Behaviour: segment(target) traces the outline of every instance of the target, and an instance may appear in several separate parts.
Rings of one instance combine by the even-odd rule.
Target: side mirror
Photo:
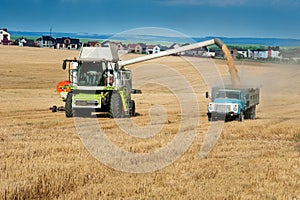
[[[209,94],[210,93],[206,92],[206,98],[209,98]]]
[[[67,65],[65,60],[64,60],[62,65],[62,69],[65,70],[66,69],[66,65]]]

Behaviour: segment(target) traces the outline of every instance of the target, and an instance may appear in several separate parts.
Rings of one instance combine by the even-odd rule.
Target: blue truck
[[[210,121],[223,120],[227,121],[234,120],[242,121],[245,119],[252,119],[252,120],[256,118],[256,107],[259,103],[260,89],[258,88],[239,88],[224,86],[226,87],[212,87],[211,97],[207,91],[206,94],[206,98],[210,98],[212,100],[208,104],[207,114],[209,122]]]

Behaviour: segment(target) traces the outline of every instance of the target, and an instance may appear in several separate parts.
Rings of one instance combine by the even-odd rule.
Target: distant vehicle
[[[207,115],[209,121],[224,120],[226,121],[233,120],[243,121],[245,119],[250,119],[254,120],[256,117],[256,107],[259,103],[259,98],[260,88],[244,88],[222,87],[213,87],[212,90],[211,99],[212,101],[208,103],[208,110]],[[207,91],[206,96],[209,99],[209,95]]]

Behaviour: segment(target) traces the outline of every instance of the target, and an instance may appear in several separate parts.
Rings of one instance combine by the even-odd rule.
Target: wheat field
[[[134,70],[142,66],[148,67],[152,65],[167,66],[179,73],[188,80],[190,87],[194,90],[199,109],[199,124],[195,127],[185,128],[187,134],[192,128],[196,133],[190,146],[177,160],[159,170],[142,173],[131,173],[115,169],[99,161],[89,153],[78,133],[74,119],[65,117],[63,112],[52,113],[49,109],[52,105],[64,106],[55,90],[56,84],[60,81],[67,79],[67,72],[61,69],[62,60],[79,55],[77,51],[5,46],[0,46],[0,87],[0,195],[1,199],[300,199],[300,69],[300,65],[286,65],[244,62],[235,62],[242,82],[248,85],[255,84],[261,86],[260,104],[257,109],[257,120],[234,121],[223,124],[221,135],[215,146],[206,158],[199,157],[199,152],[208,129],[216,122],[208,123],[206,116],[206,106],[208,101],[205,97],[205,92],[209,89],[205,80],[210,75],[203,72],[201,77],[192,65],[198,65],[208,71],[210,67],[215,67],[224,80],[230,80],[226,61],[200,58],[187,58],[175,56],[166,57],[127,67]],[[166,120],[156,135],[147,139],[129,136],[120,129],[115,120],[102,116],[96,119],[100,123],[108,138],[117,146],[129,152],[142,153],[158,150],[172,141],[180,128],[181,113],[180,104],[176,96],[162,85],[149,82],[141,87],[143,94],[132,95],[136,102],[137,116],[132,118],[132,122],[140,127],[158,124],[151,124],[152,117],[160,117],[160,112],[149,113],[154,104],[164,107]],[[146,79],[149,74],[140,72],[133,75],[133,83]],[[123,59],[130,58],[137,55],[124,55]],[[158,71],[158,77],[168,75]],[[210,74],[212,79],[217,74]]]

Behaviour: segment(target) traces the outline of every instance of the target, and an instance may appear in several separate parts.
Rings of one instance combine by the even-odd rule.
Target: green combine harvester
[[[135,114],[135,102],[131,98],[131,93],[140,93],[140,91],[132,89],[132,76],[131,71],[124,68],[119,68],[117,64],[119,60],[116,47],[112,45],[108,47],[83,47],[80,52],[78,59],[66,60],[63,61],[63,69],[69,68],[69,77],[70,83],[68,92],[63,94],[65,102],[65,111],[66,117],[81,116],[90,116],[92,112],[109,112],[110,116],[114,118],[120,118],[134,116]]]

